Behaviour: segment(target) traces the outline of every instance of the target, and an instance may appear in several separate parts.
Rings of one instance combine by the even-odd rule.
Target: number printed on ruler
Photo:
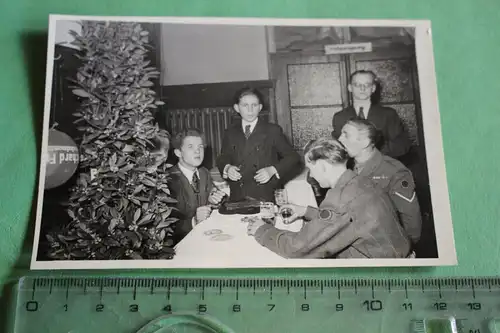
[[[274,326],[284,332],[322,332],[330,330],[366,332],[427,332],[436,331],[436,327],[447,327],[452,331],[470,333],[489,333],[497,323],[495,319],[500,318],[500,279],[420,279],[398,280],[331,279],[313,280],[233,279],[174,279],[92,278],[54,279],[44,278],[23,281],[19,289],[17,318],[19,332],[29,332],[28,326],[23,330],[23,323],[43,322],[51,332],[68,332],[80,319],[89,332],[111,322],[117,326],[117,332],[129,330],[161,315],[190,312],[200,315],[211,315],[237,331],[242,331],[241,319],[252,320],[252,326],[242,332],[263,332]],[[47,317],[58,323],[59,327],[51,327]],[[90,320],[81,320],[89,316]]]

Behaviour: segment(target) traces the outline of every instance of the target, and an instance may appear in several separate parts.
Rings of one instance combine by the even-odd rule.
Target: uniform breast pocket
[[[382,189],[387,189],[387,188],[389,184],[389,180],[387,177],[383,176],[372,176],[372,180],[376,186],[377,188]]]

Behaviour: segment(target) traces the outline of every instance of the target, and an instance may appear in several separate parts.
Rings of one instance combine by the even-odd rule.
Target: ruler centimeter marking
[[[304,300],[308,299],[309,291],[320,290],[320,294],[324,295],[324,290],[336,287],[337,297],[340,301],[343,292],[355,289],[353,294],[357,295],[360,289],[370,288],[372,300],[376,298],[377,293],[384,290],[389,293],[393,292],[394,287],[403,287],[405,298],[409,299],[409,289],[413,291],[416,288],[408,288],[420,285],[424,294],[434,290],[428,286],[437,286],[438,299],[443,299],[443,288],[449,291],[450,287],[456,292],[460,291],[459,286],[468,288],[473,300],[477,298],[476,291],[477,287],[484,287],[480,290],[486,289],[491,293],[493,284],[495,288],[500,288],[500,281],[491,279],[479,280],[472,279],[447,281],[441,280],[411,280],[382,282],[375,280],[356,280],[352,281],[324,280],[317,281],[305,280],[294,281],[266,279],[262,280],[255,280],[249,279],[237,280],[169,279],[159,280],[155,279],[111,278],[83,278],[79,279],[69,278],[56,280],[48,278],[34,278],[30,288],[23,284],[24,289],[30,289],[32,302],[36,298],[37,290],[43,289],[51,294],[57,289],[64,288],[64,299],[68,300],[72,287],[83,287],[84,294],[88,294],[88,287],[98,287],[99,299],[102,303],[105,292],[109,292],[109,288],[116,288],[116,294],[120,294],[123,287],[128,288],[132,287],[132,299],[137,300],[138,288],[149,287],[149,294],[153,295],[156,288],[166,287],[166,298],[170,301],[173,288],[182,288],[186,296],[191,289],[201,289],[200,299],[205,300],[206,288],[219,287],[219,295],[223,295],[223,289],[230,288],[235,288],[235,299],[240,300],[240,288],[247,288],[251,286],[255,295],[257,286],[269,290],[269,299],[273,300],[274,288],[286,287],[287,294],[291,294],[290,283],[293,288],[302,287]]]
[[[267,313],[284,316],[279,323],[298,330],[300,325],[300,313],[316,314],[315,318],[308,316],[320,326],[321,318],[332,321],[339,320],[334,324],[347,325],[346,317],[331,316],[336,313],[353,316],[352,325],[359,325],[363,320],[357,317],[372,318],[372,325],[379,325],[385,313],[391,317],[388,325],[399,325],[395,321],[399,320],[400,326],[394,326],[394,330],[401,327],[403,319],[413,323],[413,333],[427,333],[426,319],[412,318],[413,313],[439,314],[443,316],[453,316],[460,333],[485,333],[485,316],[500,318],[500,278],[411,278],[403,279],[335,278],[305,279],[283,278],[194,278],[89,277],[39,277],[22,279],[17,288],[18,304],[17,313],[19,318],[50,313],[56,315],[76,318],[89,311],[99,313],[101,319],[113,308],[117,311],[158,314],[190,309],[200,314],[215,312],[230,321],[235,319],[229,315],[249,310],[262,323],[266,320],[262,314]],[[229,313],[220,311],[220,306],[229,306]],[[284,309],[295,311],[293,316],[283,313]],[[249,294],[255,296],[255,301],[248,299]],[[287,301],[285,297],[291,297],[292,301]],[[145,299],[152,294],[151,300]],[[299,310],[292,310],[297,305]],[[353,327],[343,326],[348,330]],[[20,330],[24,333],[30,330]],[[67,322],[69,317],[64,317]]]
[[[302,280],[268,279],[191,279],[169,278],[160,279],[148,278],[103,278],[99,277],[83,278],[48,278],[44,277],[31,279],[31,288],[23,284],[22,289],[30,289],[32,301],[38,289],[46,289],[50,295],[56,289],[65,288],[66,298],[72,287],[83,287],[83,293],[87,295],[89,287],[98,287],[99,296],[102,300],[105,289],[116,288],[116,293],[120,294],[123,288],[132,288],[133,300],[137,298],[138,288],[149,288],[150,294],[155,294],[155,288],[166,288],[167,299],[170,299],[173,288],[182,288],[185,296],[190,289],[200,289],[204,299],[206,288],[218,288],[219,294],[223,294],[223,289],[230,288],[236,288],[235,295],[239,297],[240,288],[252,288],[255,295],[257,288],[269,288],[269,299],[273,298],[274,288],[285,288],[290,295],[290,288],[301,288],[305,299],[307,299],[309,290],[319,290],[320,294],[324,294],[325,290],[335,288],[337,292],[337,298],[341,300],[343,291],[352,290],[356,296],[360,289],[370,289],[372,299],[376,298],[376,293],[383,290],[391,294],[394,289],[403,288],[406,298],[409,298],[409,290],[414,291],[419,285],[423,294],[432,291],[437,291],[439,298],[443,298],[443,288],[449,290],[451,286],[457,292],[464,288],[470,289],[471,297],[475,300],[477,286],[490,291],[495,287],[500,289],[500,279],[484,279],[480,280],[475,278],[465,279],[443,280],[438,278],[432,279],[412,279],[379,281],[375,279],[334,280],[323,279],[316,281],[308,279]]]

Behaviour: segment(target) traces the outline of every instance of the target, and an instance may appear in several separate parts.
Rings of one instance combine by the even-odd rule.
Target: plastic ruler
[[[13,288],[11,309],[12,317],[6,332],[20,333],[135,332],[147,333],[186,332],[285,332],[289,333],[342,332],[377,332],[392,333],[411,332],[418,333],[429,332],[500,333],[500,278],[493,277],[477,278],[389,279],[303,279],[213,278],[185,278],[93,277],[24,277]]]

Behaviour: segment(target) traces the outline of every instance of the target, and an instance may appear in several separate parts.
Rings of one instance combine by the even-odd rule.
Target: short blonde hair
[[[341,142],[337,140],[332,138],[325,137],[310,141],[304,148],[304,159],[308,162],[314,162],[318,160],[325,160],[333,164],[345,164],[349,158],[349,156],[344,146]]]

